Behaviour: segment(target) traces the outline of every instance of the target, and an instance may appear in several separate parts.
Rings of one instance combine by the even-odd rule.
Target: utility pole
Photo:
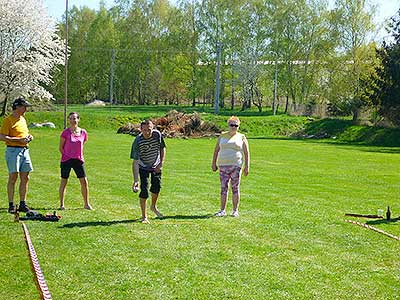
[[[66,33],[65,50],[65,90],[64,109],[64,129],[67,128],[67,106],[68,100],[67,102],[68,94],[68,0],[66,0],[65,19],[65,29]]]
[[[217,114],[219,113],[219,105],[220,87],[220,67],[221,55],[221,51],[222,45],[221,47],[221,42],[218,42],[217,45],[217,61],[216,80],[216,86],[214,104],[214,113]]]
[[[115,51],[113,48],[111,51],[111,61],[110,74],[109,91],[109,98],[110,104],[112,104],[114,103],[113,98],[113,86],[114,68]]]
[[[273,115],[276,115],[278,103],[277,98],[277,81],[278,67],[278,63],[277,56],[276,54],[275,63],[275,67],[274,84],[274,100],[273,111]]]
[[[278,56],[277,52],[273,51],[269,51],[270,53],[274,55],[275,61],[274,63],[275,65],[274,83],[273,98],[272,109],[273,115],[276,115],[278,105],[277,92],[277,83],[278,65]]]

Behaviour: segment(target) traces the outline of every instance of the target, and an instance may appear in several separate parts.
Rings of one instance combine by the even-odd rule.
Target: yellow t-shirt
[[[28,136],[29,132],[26,120],[22,115],[18,118],[11,114],[3,120],[3,123],[1,128],[0,133],[7,136],[14,137],[22,138]],[[6,141],[6,145],[9,146],[23,147],[28,146],[27,144],[16,141]]]
[[[237,133],[231,137],[227,131],[226,133],[221,134],[218,141],[220,148],[220,150],[218,154],[217,161],[218,166],[236,166],[241,167],[243,163],[243,145],[245,137],[242,133]]]

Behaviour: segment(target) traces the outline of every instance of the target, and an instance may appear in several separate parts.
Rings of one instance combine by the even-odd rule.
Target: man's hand
[[[137,193],[139,190],[139,181],[138,183],[137,181],[133,183],[132,188],[133,192]]]
[[[157,166],[155,169],[155,173],[160,173],[162,169],[162,164],[161,163],[158,165]]]
[[[33,138],[33,136],[31,135],[27,135],[26,137],[22,138],[20,138],[20,142],[25,143],[23,144],[28,144]]]

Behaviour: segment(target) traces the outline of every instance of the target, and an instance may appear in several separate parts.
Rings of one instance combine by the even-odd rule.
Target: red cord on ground
[[[30,259],[33,271],[34,271],[35,275],[35,280],[42,299],[45,300],[51,300],[52,298],[51,293],[50,293],[39,263],[35,250],[30,237],[29,232],[25,224],[22,221],[22,226],[24,231],[25,237],[26,242],[28,247]]]
[[[345,222],[351,223],[365,228],[370,229],[377,232],[385,235],[392,238],[400,241],[400,237],[394,235],[386,232],[382,230],[364,223],[359,222],[350,220],[345,220]]]

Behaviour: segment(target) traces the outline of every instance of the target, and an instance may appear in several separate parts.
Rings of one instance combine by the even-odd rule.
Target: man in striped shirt
[[[142,215],[141,223],[148,223],[146,208],[146,202],[149,195],[148,189],[149,185],[149,176],[151,181],[151,185],[150,189],[151,195],[151,210],[156,214],[158,218],[162,218],[163,216],[158,210],[156,205],[161,187],[161,174],[163,164],[165,157],[165,145],[164,140],[161,134],[158,130],[153,129],[153,124],[150,120],[146,120],[141,123],[141,132],[135,139],[133,143],[130,156],[133,160],[132,169],[134,180],[132,188],[134,192],[139,191],[139,176],[140,178],[140,192],[139,196]]]

